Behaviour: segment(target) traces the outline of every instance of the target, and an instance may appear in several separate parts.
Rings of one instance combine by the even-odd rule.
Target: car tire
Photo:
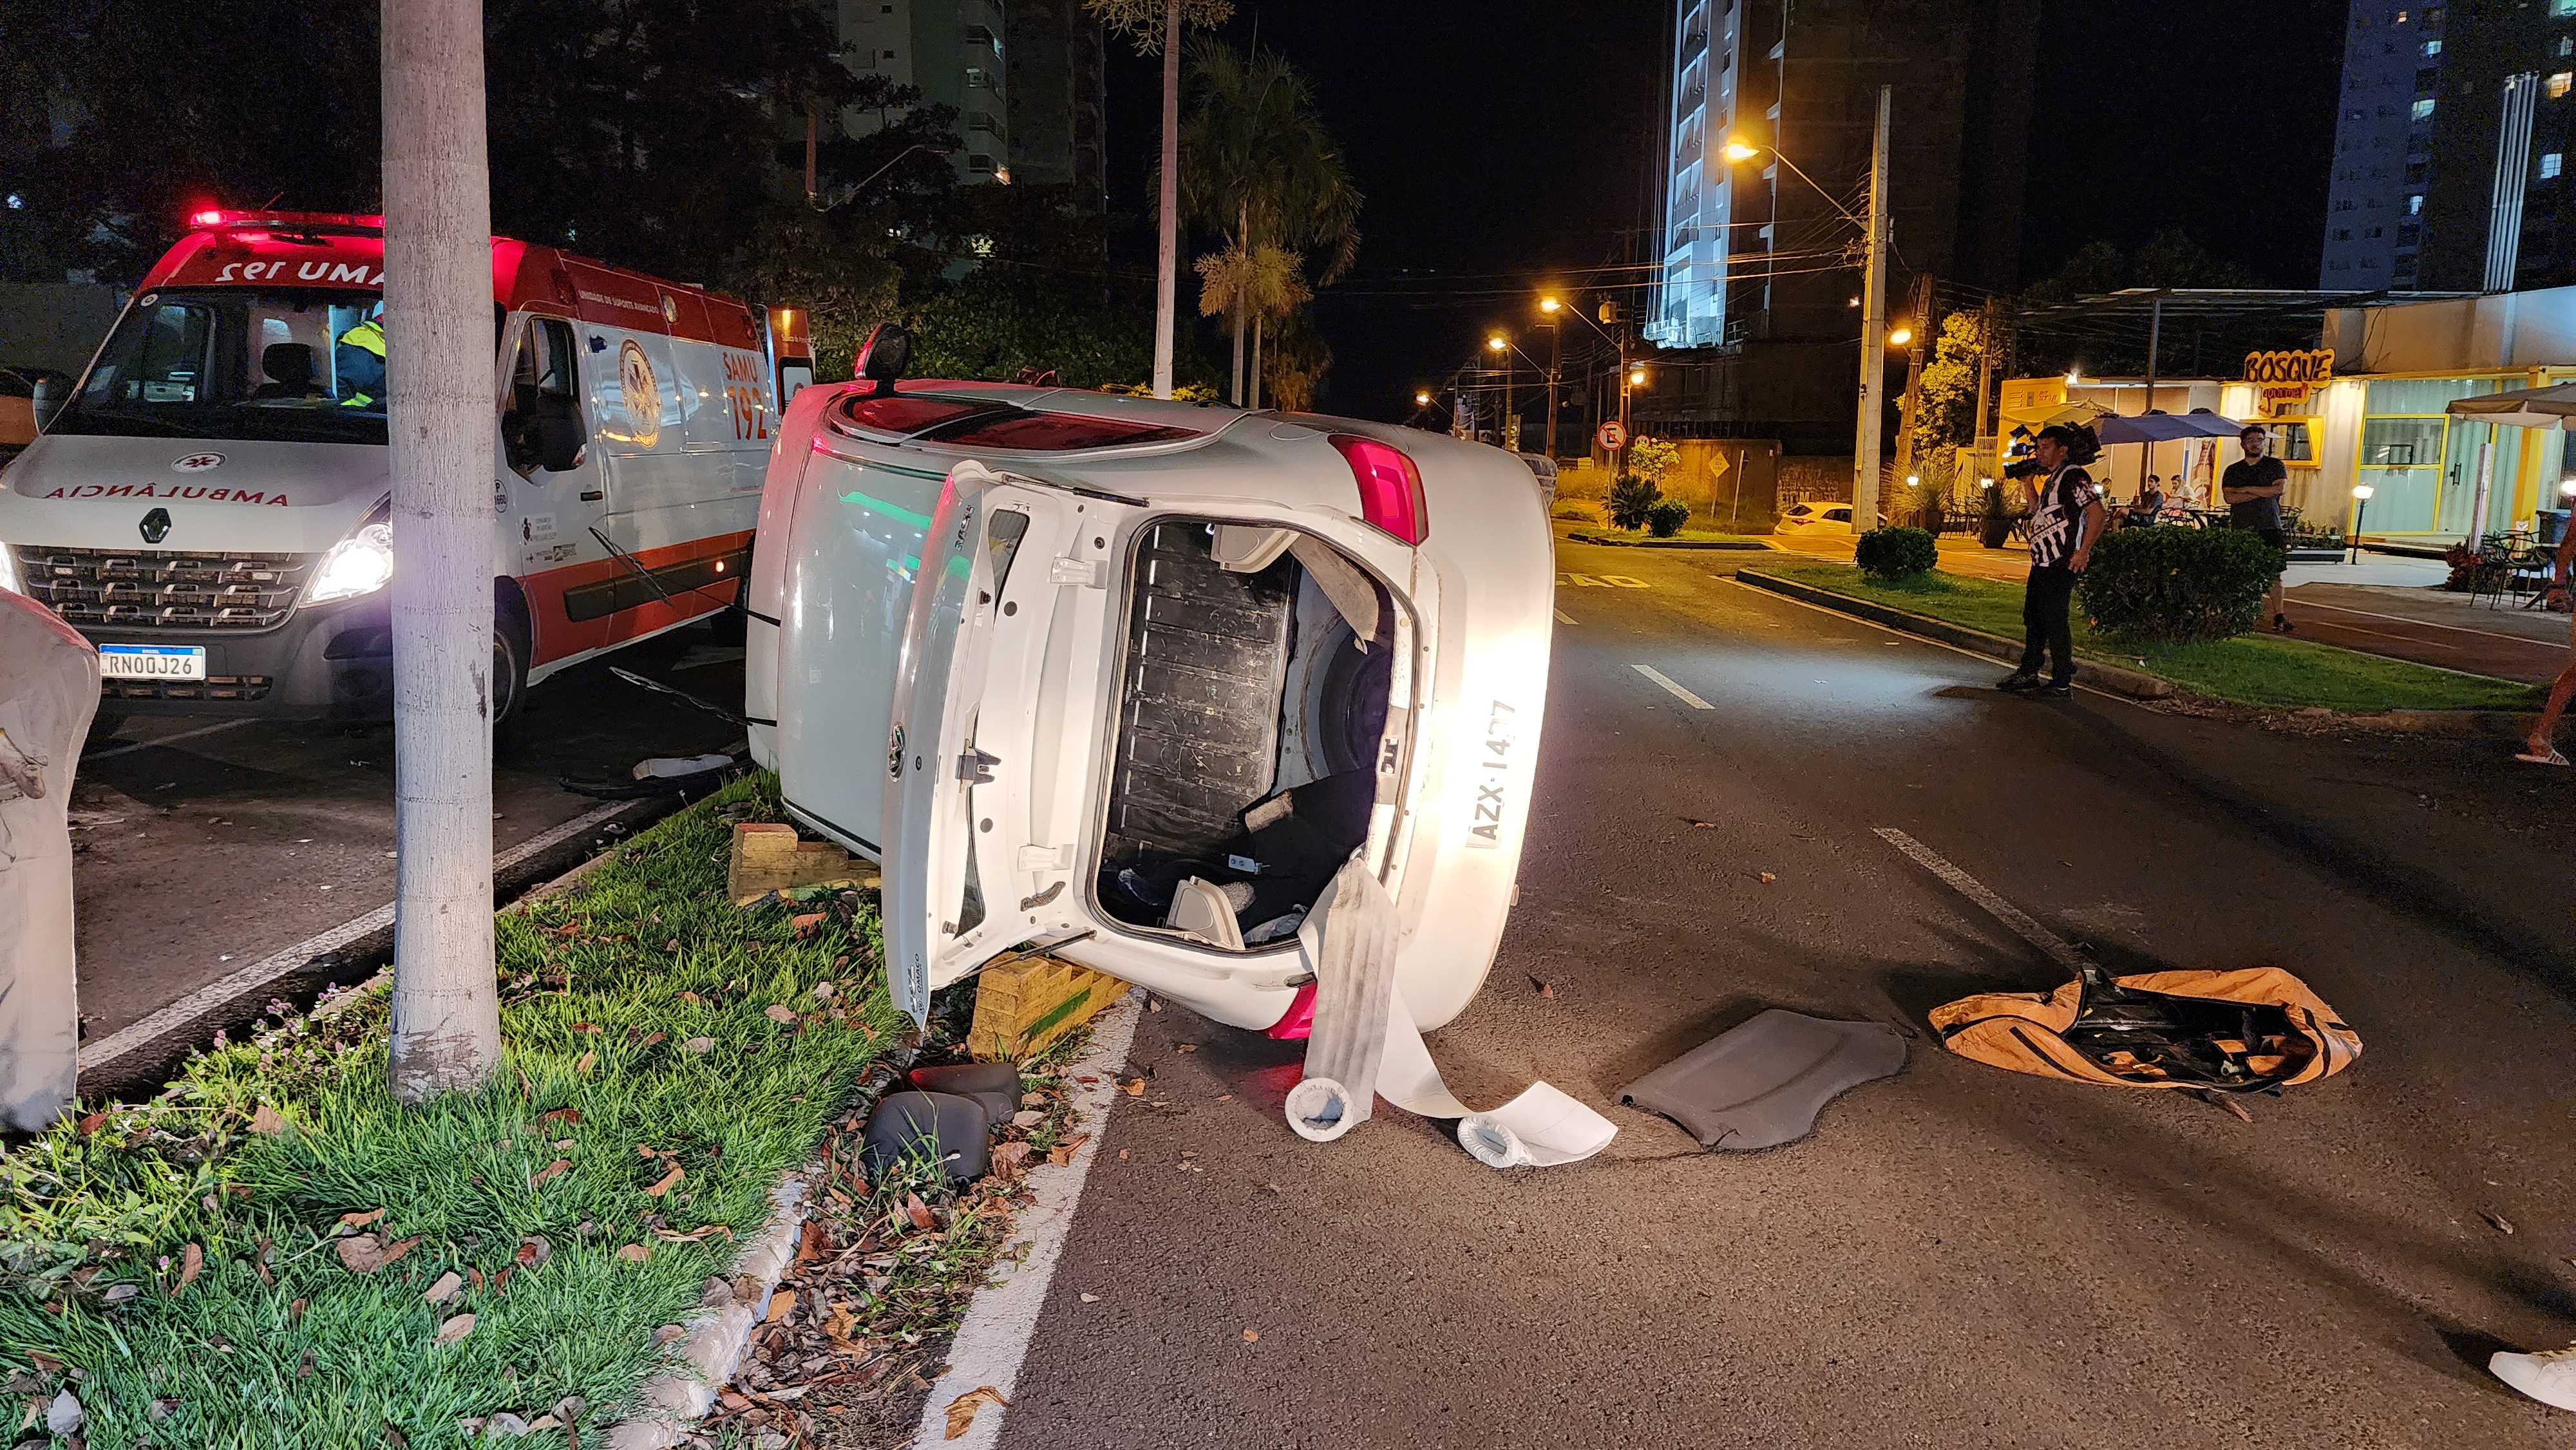
[[[490,723],[497,736],[520,712],[526,692],[531,639],[524,615],[509,601],[496,605],[491,680]]]

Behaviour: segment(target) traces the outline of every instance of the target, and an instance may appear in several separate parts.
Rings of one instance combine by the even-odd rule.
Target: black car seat
[[[267,345],[262,351],[262,369],[269,381],[257,386],[250,395],[253,400],[308,397],[320,395],[322,391],[317,381],[314,351],[308,344],[288,342]]]

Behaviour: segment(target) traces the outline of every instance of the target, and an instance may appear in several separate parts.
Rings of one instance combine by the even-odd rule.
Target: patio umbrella
[[[2196,409],[2182,416],[2155,411],[2140,415],[2116,415],[2102,418],[2096,425],[2098,440],[2106,446],[2141,443],[2161,443],[2193,439],[2235,436],[2243,426],[2206,409]]]
[[[2570,416],[2576,414],[2576,382],[2541,388],[2500,392],[2455,400],[2447,405],[2447,413],[2472,421],[2497,425],[2539,429],[2564,429]]]

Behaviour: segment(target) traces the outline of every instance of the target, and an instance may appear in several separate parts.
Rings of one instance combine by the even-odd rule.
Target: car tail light
[[[1406,454],[1391,445],[1355,435],[1336,434],[1329,440],[1348,462],[1358,486],[1362,517],[1370,524],[1411,545],[1420,545],[1427,536],[1427,515],[1418,468]]]

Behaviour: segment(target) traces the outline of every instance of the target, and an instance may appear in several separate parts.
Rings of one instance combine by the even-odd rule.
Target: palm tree
[[[1201,313],[1206,316],[1229,315],[1234,320],[1235,354],[1234,401],[1240,406],[1244,400],[1243,355],[1243,321],[1250,317],[1256,356],[1260,346],[1260,330],[1265,318],[1286,317],[1312,296],[1303,276],[1299,257],[1267,241],[1247,246],[1231,243],[1224,251],[1203,257],[1195,264],[1202,281]],[[1259,407],[1256,378],[1252,406]]]
[[[1185,24],[1212,28],[1231,16],[1233,0],[1085,0],[1086,8],[1110,28],[1131,36],[1141,55],[1160,53],[1163,58],[1162,134],[1155,353],[1152,394],[1159,399],[1171,397],[1174,368],[1174,333],[1178,261],[1177,220],[1180,72],[1180,41]]]
[[[1223,233],[1236,272],[1271,247],[1289,254],[1299,273],[1310,254],[1321,257],[1317,285],[1328,284],[1350,268],[1359,244],[1358,215],[1364,199],[1348,175],[1340,148],[1323,125],[1308,81],[1290,62],[1273,52],[1244,52],[1217,41],[1202,41],[1192,47],[1188,65],[1195,106],[1185,127],[1180,185],[1193,216]],[[1201,308],[1231,312],[1234,343],[1234,401],[1258,406],[1262,312],[1251,290],[1238,288],[1221,309]],[[1252,329],[1253,357],[1245,366],[1246,324]]]

